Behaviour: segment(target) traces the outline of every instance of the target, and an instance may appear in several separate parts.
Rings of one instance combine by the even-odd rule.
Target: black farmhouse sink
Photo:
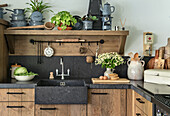
[[[85,85],[83,80],[40,80],[35,88],[35,103],[38,104],[87,104],[88,92],[87,87]]]

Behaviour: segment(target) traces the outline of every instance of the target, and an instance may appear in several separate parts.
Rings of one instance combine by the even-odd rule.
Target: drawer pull
[[[141,116],[141,114],[140,113],[136,113],[136,116]]]
[[[145,102],[140,99],[141,98],[136,98],[136,100],[140,103],[144,104]]]
[[[7,92],[7,94],[24,94],[24,92]]]
[[[40,108],[40,110],[57,110],[57,108]]]
[[[24,108],[24,106],[7,106],[7,108]]]
[[[108,95],[108,93],[95,93],[91,92],[92,95]]]

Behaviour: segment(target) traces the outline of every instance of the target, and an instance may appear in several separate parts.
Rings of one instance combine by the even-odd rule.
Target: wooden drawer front
[[[0,112],[1,116],[34,116],[34,102],[0,102]]]
[[[86,116],[86,105],[68,104],[70,105],[36,105],[36,111],[35,115],[38,116]]]
[[[35,101],[35,90],[33,89],[22,89],[22,92],[25,94],[22,94],[22,101]]]
[[[136,116],[147,116],[145,113],[136,106],[135,110],[136,108],[135,115]]]
[[[150,102],[140,95],[136,93],[135,95],[135,99],[136,101],[135,102],[137,107],[143,111],[143,112],[149,116],[152,116],[152,103]]]
[[[34,101],[34,89],[0,89],[0,101]]]

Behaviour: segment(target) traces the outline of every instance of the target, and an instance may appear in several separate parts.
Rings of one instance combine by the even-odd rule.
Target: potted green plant
[[[31,6],[29,7],[31,8],[27,8],[26,7],[25,12],[31,12],[32,13],[30,17],[32,21],[42,21],[43,19],[43,15],[41,15],[45,12],[49,12],[48,11],[54,12],[48,8],[51,8],[53,6],[47,5],[50,3],[44,3],[43,0],[30,0],[30,3],[25,3]]]
[[[72,29],[72,25],[73,27],[77,22],[77,20],[69,13],[71,12],[66,11],[62,11],[60,12],[59,12],[51,18],[51,23],[54,23],[57,27],[58,25],[58,30],[71,30]]]
[[[107,53],[99,54],[97,59],[96,57],[95,64],[97,65],[101,65],[103,69],[105,66],[106,70],[104,74],[104,76],[110,77],[109,76],[109,74],[112,74],[114,70],[115,67],[120,65],[124,63],[124,59],[116,52],[109,52],[111,53]]]
[[[93,21],[95,21],[99,19],[95,16],[88,16],[86,15],[82,18],[83,22],[83,29],[86,30],[92,30],[93,28]]]

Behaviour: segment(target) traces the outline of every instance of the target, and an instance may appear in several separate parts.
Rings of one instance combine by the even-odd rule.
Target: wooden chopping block
[[[154,68],[155,69],[164,69],[164,66],[165,60],[161,58],[157,58],[159,59],[155,59]]]
[[[149,60],[149,62],[147,64],[146,68],[149,69],[154,69],[155,62],[156,61],[154,60],[159,58],[159,50],[156,50],[155,53],[155,57]]]
[[[170,56],[170,54],[164,54],[164,59],[168,59]]]
[[[155,61],[154,65],[154,69],[164,69],[164,65],[165,61],[163,58],[162,60],[162,56],[159,56],[159,50],[156,50]]]
[[[164,59],[165,49],[165,47],[160,47],[159,50],[159,58],[160,56],[163,60]]]
[[[170,38],[168,38],[168,43],[166,47],[165,48],[165,54],[170,54]]]
[[[170,69],[170,57],[166,59],[165,62],[165,69]]]

